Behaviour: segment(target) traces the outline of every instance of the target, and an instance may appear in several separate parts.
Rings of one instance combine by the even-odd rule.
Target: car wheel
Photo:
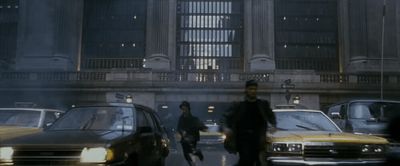
[[[159,159],[155,165],[156,166],[165,166],[165,158],[163,157]]]
[[[126,161],[124,165],[127,166],[137,166],[138,165],[137,160],[137,159],[136,155],[133,155],[129,157]]]
[[[161,150],[161,154],[163,157],[167,157],[169,154],[169,149],[168,148],[164,148]]]

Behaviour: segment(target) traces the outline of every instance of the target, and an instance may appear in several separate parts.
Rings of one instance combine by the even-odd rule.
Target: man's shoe
[[[204,157],[201,151],[202,150],[197,150],[195,154],[196,155],[198,156],[201,161],[203,161]]]

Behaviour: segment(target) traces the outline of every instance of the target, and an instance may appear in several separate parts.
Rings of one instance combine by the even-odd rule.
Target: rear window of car
[[[40,117],[41,113],[40,111],[20,110],[0,110],[0,125],[5,126],[10,126],[29,127],[38,127],[39,125]]]
[[[355,102],[350,104],[349,115],[351,119],[378,119],[383,120],[388,119],[395,115],[399,112],[400,108],[400,103],[390,102]]]
[[[81,108],[76,108],[69,111],[65,114],[50,127],[49,130],[113,130],[136,130],[136,114],[132,107],[83,107]]]

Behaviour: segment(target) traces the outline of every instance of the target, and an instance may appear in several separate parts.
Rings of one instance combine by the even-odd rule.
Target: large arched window
[[[225,71],[229,70],[242,69],[243,49],[243,0],[178,0],[177,11],[177,68],[180,70],[202,70],[206,69],[221,70]]]
[[[337,47],[338,41],[338,25],[337,4],[337,0],[277,0],[275,3],[275,55],[276,65],[277,69],[297,69],[323,71],[339,71],[338,49]]]
[[[82,68],[86,69],[119,68],[143,68],[143,59],[145,56],[145,42],[146,22],[147,0],[84,0],[84,7],[83,39],[82,48]]]

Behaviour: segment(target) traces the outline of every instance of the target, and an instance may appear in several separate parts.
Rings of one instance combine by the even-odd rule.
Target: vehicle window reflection
[[[371,119],[384,120],[389,118],[396,113],[396,109],[397,111],[400,107],[400,103],[381,102],[355,102],[357,103],[352,103],[350,106],[350,111],[349,109],[350,118],[355,119]]]
[[[339,132],[339,131],[334,124],[330,121],[322,114],[318,112],[300,112],[296,111],[298,112],[276,112],[277,124],[277,128],[282,130],[297,131],[332,131]]]
[[[49,130],[123,130],[132,130],[135,128],[133,118],[134,118],[132,110],[127,108],[100,107],[96,108],[79,108],[68,111],[63,117],[63,118],[56,122]]]
[[[40,112],[38,111],[17,110],[3,110],[1,111],[0,112],[0,125],[8,126],[12,126],[31,127],[38,127],[40,118]]]

